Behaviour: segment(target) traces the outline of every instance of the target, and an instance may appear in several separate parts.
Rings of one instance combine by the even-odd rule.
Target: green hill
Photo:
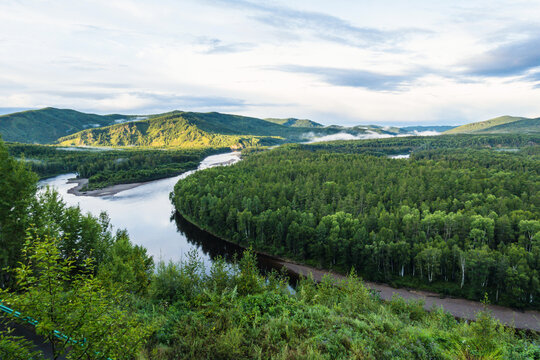
[[[510,123],[503,124],[491,127],[489,130],[490,133],[536,133],[540,132],[540,118],[533,119],[525,119]]]
[[[454,128],[445,132],[447,134],[470,133],[524,133],[539,132],[540,128],[540,118],[532,119],[522,117],[502,116],[496,118],[484,121],[468,124]]]
[[[327,126],[305,119],[288,118],[284,119],[272,118],[264,119],[213,112],[205,113],[175,111],[142,117],[133,115],[102,115],[90,114],[68,109],[45,108],[43,109],[26,111],[0,116],[0,133],[5,141],[46,144],[55,142],[67,146],[133,146],[190,148],[223,147],[239,148],[255,145],[269,145],[285,142],[301,142],[309,139],[344,133],[354,136],[375,133],[390,135],[407,134],[408,130],[394,127],[371,125],[348,127],[333,125]],[[501,133],[508,130],[500,129]],[[504,124],[498,121],[497,125]]]
[[[352,129],[360,132],[361,131],[366,131],[375,132],[381,134],[393,135],[402,134],[407,134],[407,132],[398,127],[392,126],[367,125],[360,125],[350,128]]]
[[[278,118],[267,118],[263,120],[270,122],[281,125],[292,127],[315,128],[321,128],[324,126],[323,125],[313,121],[307,119],[287,118],[282,119]]]
[[[167,117],[181,118],[186,120],[203,131],[216,134],[233,135],[277,136],[285,137],[300,133],[303,130],[290,128],[282,125],[270,123],[262,119],[237,115],[225,114],[215,112],[205,113],[191,112],[173,111],[173,112],[157,116],[151,120]]]
[[[272,145],[287,142],[301,142],[314,138],[337,134],[346,134],[356,135],[377,133],[392,135],[403,133],[398,127],[384,127],[372,125],[349,127],[336,126],[314,127],[315,122],[309,127],[302,127],[290,125],[282,125],[262,119],[214,112],[206,113],[173,111],[165,114],[149,116],[148,119],[98,128],[89,129],[58,139],[58,144],[66,146],[136,146],[190,148],[219,147],[242,148],[247,146],[262,145]]]
[[[137,146],[191,148],[220,147],[242,148],[247,146],[260,145],[269,145],[280,143],[284,137],[296,135],[303,131],[267,122],[261,119],[216,113],[199,113],[174,111],[169,113],[153,116],[145,120],[125,123],[99,128],[89,129],[58,139],[59,145],[72,146]]]
[[[120,121],[131,120],[136,117],[116,114],[110,115],[100,115],[84,113],[73,110],[65,109],[60,109],[48,107],[40,110],[32,110],[14,113],[0,116],[0,133],[5,141],[9,141],[27,143],[52,143],[60,137],[75,133],[85,129],[110,125]]]

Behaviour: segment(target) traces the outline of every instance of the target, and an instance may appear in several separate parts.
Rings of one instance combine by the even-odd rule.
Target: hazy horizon
[[[345,124],[331,123],[321,124],[325,126],[330,126],[334,125],[350,127],[365,125],[373,125],[385,127],[399,127],[403,128],[408,127],[414,127],[418,126],[422,127],[453,126],[457,127],[465,123],[437,123],[433,122],[411,123],[404,122],[400,123],[383,122],[379,123],[373,122],[358,122],[350,121]],[[73,110],[85,113],[91,113],[101,115],[106,115],[117,114],[129,116],[147,116],[161,114],[159,113],[137,113],[119,112],[87,111],[74,108],[62,108],[65,109]],[[0,107],[0,116],[20,112],[45,109],[43,108],[6,108]],[[198,112],[194,110],[170,109],[160,113],[165,113],[175,111],[183,111],[187,112],[191,111]],[[208,111],[209,112],[216,112],[225,114],[240,115],[242,114],[238,114],[216,110]],[[277,118],[272,116],[252,116],[261,119],[266,119]],[[518,115],[514,115],[504,114],[499,117],[508,116],[521,117]],[[304,117],[303,116],[295,119],[303,119],[316,121],[312,119],[308,119]],[[48,106],[44,108],[59,108],[54,106]],[[491,120],[489,119],[483,119],[478,121]],[[476,121],[470,121],[473,122],[478,122]]]

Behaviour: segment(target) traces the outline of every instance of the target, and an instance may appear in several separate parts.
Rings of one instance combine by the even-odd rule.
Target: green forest
[[[78,177],[90,179],[87,186],[88,190],[101,188],[112,185],[154,180],[178,175],[186,171],[195,169],[203,158],[213,154],[228,151],[228,148],[186,149],[171,149],[163,150],[143,148],[110,149],[74,148],[64,148],[56,146],[23,144],[17,143],[7,143],[7,147],[10,155],[27,163],[31,170],[38,174],[41,179],[71,172],[77,173]]]
[[[308,119],[286,118],[266,118],[263,120],[278,124],[291,127],[314,128],[320,128],[324,127],[322,124],[312,121]]]
[[[41,359],[42,355],[29,341],[12,333],[8,328],[15,323],[35,323],[35,330],[49,345],[54,357],[65,356],[69,359],[316,359],[537,359],[540,353],[536,335],[504,327],[486,311],[478,314],[477,321],[470,323],[459,321],[441,309],[425,312],[421,302],[407,302],[397,297],[386,303],[367,289],[354,273],[341,283],[326,277],[319,285],[310,279],[303,279],[291,293],[283,273],[259,274],[254,253],[248,250],[231,265],[217,259],[208,269],[193,252],[181,263],[154,262],[143,247],[132,244],[125,230],[114,231],[105,212],[98,217],[82,213],[78,207],[67,207],[54,190],[37,192],[37,175],[28,169],[28,164],[10,156],[5,145],[0,142],[0,295],[1,305],[20,312],[20,318],[2,311],[0,319],[4,324],[0,329],[0,359]],[[297,152],[299,164],[307,161],[303,153],[323,156],[323,152],[291,147],[276,151],[251,154],[242,166],[278,158],[280,153]],[[227,177],[215,178],[224,184]],[[337,157],[354,155],[346,154],[331,154]],[[283,166],[292,159],[281,159]]]
[[[387,282],[393,285],[429,289],[443,294],[481,300],[487,297],[493,303],[522,308],[540,309],[540,154],[537,137],[522,135],[454,136],[424,138],[414,137],[283,146],[269,151],[244,151],[245,160],[231,167],[210,169],[179,181],[174,190],[173,203],[182,215],[202,228],[230,241],[279,256],[346,273],[353,269],[365,279]],[[391,159],[388,155],[410,153],[410,159]]]

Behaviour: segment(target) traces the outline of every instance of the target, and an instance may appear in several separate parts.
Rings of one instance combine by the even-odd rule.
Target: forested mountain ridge
[[[300,142],[309,137],[313,137],[344,133],[355,135],[370,133],[396,134],[401,132],[398,128],[386,128],[378,126],[359,126],[348,128],[339,126],[317,127],[308,128],[282,125],[256,118],[212,112],[205,113],[173,111],[165,114],[150,116],[148,119],[100,128],[89,129],[58,139],[58,144],[66,146],[140,146],[190,148],[219,147],[242,148],[251,146],[280,144],[286,141],[291,142]]]
[[[269,145],[281,142],[277,138],[293,142],[306,141],[304,139],[341,133],[356,135],[372,132],[386,134],[405,133],[397,128],[392,128],[373,125],[348,127],[334,125],[324,126],[311,120],[290,118],[284,119],[262,119],[251,117],[213,112],[208,113],[175,111],[159,114],[143,116],[114,114],[110,115],[102,115],[90,114],[68,109],[45,108],[38,110],[31,110],[0,116],[0,133],[4,141],[40,144],[60,143],[66,145],[121,146],[208,147],[219,147],[228,146],[233,148],[264,144]]]
[[[69,136],[58,139],[57,143],[66,146],[135,146],[158,147],[194,148],[218,147],[243,148],[248,146],[265,145],[271,145],[281,142],[281,136],[296,132],[290,128],[269,123],[259,119],[215,113],[196,113],[175,111],[170,113],[154,116],[145,120],[113,125],[101,128],[88,129]]]
[[[540,118],[533,119],[525,119],[518,121],[510,123],[497,125],[489,128],[489,133],[524,133],[522,134],[531,133],[540,133]]]
[[[9,141],[27,143],[52,143],[60,137],[68,135],[85,129],[110,125],[121,121],[134,119],[137,116],[122,115],[118,114],[106,115],[102,115],[90,114],[68,109],[60,109],[50,107],[42,109],[18,112],[0,116],[0,133],[4,141]]]
[[[395,127],[372,125],[358,125],[350,127],[334,125],[325,126],[307,119],[286,118],[282,119],[274,118],[262,119],[251,117],[213,112],[208,113],[176,111],[160,114],[143,116],[114,114],[108,115],[90,114],[68,109],[45,108],[38,110],[31,110],[0,116],[0,133],[5,141],[44,144],[56,143],[69,146],[137,146],[190,148],[219,147],[242,148],[247,146],[270,145],[286,142],[301,142],[312,138],[343,133],[355,136],[374,133],[390,135],[413,135],[419,131],[445,131],[449,134],[466,133],[538,133],[540,128],[540,118],[530,119],[506,116],[482,122],[465,125],[455,128],[448,126],[423,126]]]
[[[484,121],[472,123],[460,126],[446,131],[445,134],[472,133],[536,133],[540,132],[540,118],[535,118],[533,119],[521,117],[505,116],[495,118]]]

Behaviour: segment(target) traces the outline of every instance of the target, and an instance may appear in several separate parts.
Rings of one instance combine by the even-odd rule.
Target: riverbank
[[[382,299],[390,300],[395,294],[407,300],[424,300],[424,309],[430,311],[434,308],[443,307],[445,311],[451,313],[454,317],[466,320],[475,320],[478,312],[483,311],[486,306],[482,303],[466,299],[446,297],[442,299],[440,294],[426,291],[401,288],[393,288],[388,285],[366,281],[363,281],[366,286],[374,290],[378,291]],[[540,332],[540,312],[531,310],[523,311],[496,305],[487,305],[488,310],[491,311],[493,317],[499,320],[504,324],[518,329],[531,330]],[[320,282],[325,275],[329,275],[338,280],[346,279],[345,275],[325,270],[318,269],[308,266],[287,261],[283,259],[276,261],[290,272],[299,276],[312,276],[314,280]]]
[[[522,311],[497,305],[485,305],[480,302],[458,298],[444,297],[443,299],[440,294],[426,291],[402,288],[394,288],[386,284],[364,281],[364,283],[368,288],[378,291],[382,299],[388,301],[395,295],[399,296],[406,300],[424,300],[424,309],[428,311],[441,307],[455,317],[463,320],[474,321],[478,312],[483,311],[486,307],[491,312],[492,316],[504,324],[522,330],[529,330],[540,332],[540,312],[532,310]],[[302,276],[307,277],[312,276],[315,281],[320,282],[324,276],[330,276],[338,280],[344,280],[346,276],[329,270],[321,269],[280,258],[270,254],[254,250],[258,255],[266,258],[278,268],[285,268],[290,274],[298,277]],[[240,246],[203,228],[191,219],[181,214],[177,209],[177,213],[194,226],[207,233],[223,241]]]
[[[82,190],[88,183],[88,179],[84,178],[76,178],[72,179],[68,179],[68,183],[77,185],[66,192],[78,196],[89,196],[94,197],[111,196],[123,191],[127,190],[132,189],[141,185],[149,183],[156,180],[149,181],[125,184],[119,184],[106,187],[101,189],[89,190],[86,191]]]
[[[198,170],[200,170],[217,166],[225,166],[234,164],[240,160],[240,152],[233,152],[229,153],[210,155],[201,161],[197,169],[189,170],[184,173],[157,179],[132,183],[118,184],[99,189],[91,190],[82,190],[88,183],[88,178],[72,178],[67,181],[68,184],[77,184],[72,188],[68,189],[67,192],[76,196],[84,196],[97,197],[112,196],[124,191],[157,181],[173,178],[179,175],[187,176]],[[228,156],[232,155],[235,158],[223,158],[224,156]]]

